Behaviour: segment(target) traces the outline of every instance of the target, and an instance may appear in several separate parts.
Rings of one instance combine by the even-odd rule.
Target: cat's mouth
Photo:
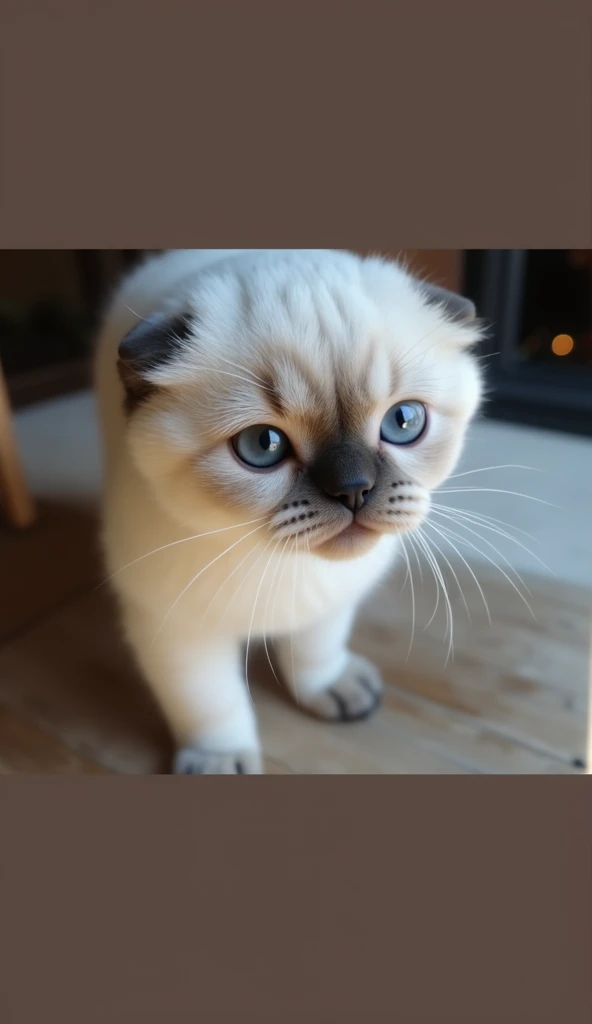
[[[382,532],[368,527],[354,519],[337,533],[322,542],[313,549],[315,553],[330,559],[340,559],[357,557],[365,553],[376,544],[382,535]]]
[[[405,533],[415,528],[422,519],[417,509],[412,512],[401,512],[397,518],[396,528],[394,523],[389,522],[388,526],[383,522],[362,522],[356,517],[336,532],[315,544],[311,544],[311,550],[320,556],[333,560],[340,560],[358,557],[366,553],[379,542],[382,537],[399,533]]]
[[[372,530],[355,520],[353,520],[350,524],[341,531],[337,536],[340,537],[351,539],[359,538],[361,539],[377,532]]]

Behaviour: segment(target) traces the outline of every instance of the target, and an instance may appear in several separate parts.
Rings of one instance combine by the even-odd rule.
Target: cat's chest
[[[250,570],[236,572],[232,579],[221,580],[220,588],[208,586],[195,593],[195,611],[202,619],[204,601],[209,605],[204,620],[214,630],[228,631],[237,635],[268,636],[307,628],[341,608],[359,601],[388,570],[395,556],[396,538],[382,538],[376,550],[361,558],[340,563],[303,555],[295,558],[267,557],[252,565]]]

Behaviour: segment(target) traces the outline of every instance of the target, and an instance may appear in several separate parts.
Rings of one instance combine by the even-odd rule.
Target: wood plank
[[[91,587],[101,578],[100,557],[96,514],[83,507],[66,507],[44,502],[39,505],[37,521],[27,531],[13,531],[0,522],[0,643],[15,633],[22,630],[75,594]]]
[[[589,619],[582,610],[588,598],[574,589],[529,581],[545,623],[541,634],[516,612],[494,580],[486,580],[494,622],[494,631],[485,633],[474,608],[472,628],[458,629],[456,662],[444,667],[445,647],[437,633],[420,633],[409,662],[405,663],[410,602],[396,600],[400,580],[392,579],[364,610],[355,637],[355,647],[380,663],[388,685],[383,709],[371,722],[342,727],[310,721],[283,697],[260,655],[253,662],[254,695],[260,719],[268,772],[281,773],[560,773],[572,771],[572,758],[585,752],[587,672],[578,674],[587,657]],[[172,749],[169,735],[119,637],[112,600],[104,589],[85,595],[50,616],[0,651],[0,700],[18,715],[23,715],[60,738],[65,747],[113,772],[138,774],[168,771]],[[432,612],[427,594],[416,593],[418,631]]]
[[[136,774],[167,772],[172,754],[172,744],[164,724],[145,687],[140,684],[136,671],[118,633],[112,600],[104,589],[79,598],[66,607],[45,618],[30,630],[0,650],[0,702],[17,714],[23,714],[41,727],[56,734],[68,748],[95,760],[109,771]]]
[[[5,708],[0,707],[0,775],[22,773],[63,774],[106,774],[105,770],[98,764],[86,758],[79,756],[54,737]]]
[[[356,774],[570,774],[579,771],[569,763],[537,751],[488,729],[487,724],[467,718],[462,714],[398,689],[391,683],[387,683],[382,708],[370,721],[348,725],[327,725],[305,718],[280,692],[271,674],[261,663],[256,671],[260,681],[267,674],[266,684],[253,689],[266,752],[282,757],[297,773]]]
[[[410,598],[397,592],[401,586],[393,578],[362,612],[355,634],[356,647],[379,664],[386,678],[402,691],[464,716],[493,734],[569,763],[586,757],[588,705],[588,682],[592,596],[589,591],[534,577],[528,579],[536,623],[507,582],[480,566],[479,571],[493,618],[491,627],[483,607],[469,596],[472,622],[468,621],[459,593],[448,587],[455,625],[455,658],[446,664],[447,645],[444,640],[444,615],[439,611],[430,630],[423,632],[434,609],[435,587],[424,567],[424,584],[415,586],[416,635],[410,659],[406,660],[411,628]],[[467,586],[467,575],[455,566],[461,586]]]

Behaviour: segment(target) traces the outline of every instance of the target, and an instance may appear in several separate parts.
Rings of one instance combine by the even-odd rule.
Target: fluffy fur
[[[470,311],[459,317],[445,294],[430,291],[394,262],[342,252],[311,250],[183,250],[152,257],[123,283],[107,311],[97,351],[97,381],[105,451],[104,548],[129,642],[177,740],[176,772],[250,773],[262,771],[257,725],[245,677],[244,644],[265,636],[273,640],[282,679],[302,709],[327,719],[350,720],[367,715],[378,703],[381,685],[374,667],[348,650],[348,637],[358,605],[394,562],[401,533],[415,528],[428,513],[431,494],[457,463],[467,425],[478,406],[481,388],[478,368],[470,352],[480,330]],[[377,477],[364,505],[355,513],[320,488],[311,468],[320,457],[339,459],[344,447],[371,454]],[[294,453],[276,469],[255,471],[241,463],[228,439],[255,423],[272,425],[286,433]],[[426,432],[415,444],[399,447],[380,440],[380,424],[386,412],[400,400],[423,402],[429,416]],[[125,342],[145,322],[148,343]],[[152,343],[149,318],[156,313],[163,318]]]

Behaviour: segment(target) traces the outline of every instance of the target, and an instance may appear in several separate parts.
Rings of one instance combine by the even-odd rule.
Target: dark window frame
[[[487,337],[481,345],[479,354],[485,358],[486,374],[491,393],[484,405],[484,415],[497,419],[588,436],[592,436],[592,375],[570,367],[562,367],[560,374],[555,367],[519,363],[515,357],[521,324],[522,292],[528,250],[466,250],[465,255],[464,292],[476,303],[479,314],[487,323]]]

